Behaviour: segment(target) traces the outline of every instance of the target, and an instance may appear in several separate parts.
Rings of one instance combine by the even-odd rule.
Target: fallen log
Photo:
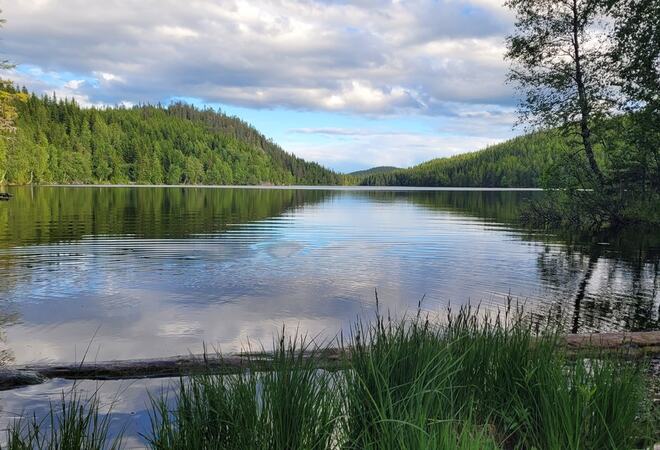
[[[229,355],[211,354],[178,356],[154,359],[125,360],[60,364],[37,364],[0,368],[0,391],[39,383],[51,378],[105,380],[174,377],[204,373],[230,374],[239,373],[247,369],[259,371],[273,370],[272,353],[245,353]],[[601,355],[605,353],[618,353],[630,357],[654,357],[660,355],[660,331],[617,333],[603,333],[584,335],[567,335],[562,338],[564,344],[570,354],[590,352]],[[320,369],[337,370],[346,364],[347,352],[337,348],[330,348],[308,354],[304,357],[315,359],[315,367]]]
[[[113,380],[118,379],[151,378],[159,378],[210,372],[225,374],[238,373],[247,369],[259,371],[272,370],[272,354],[266,353],[244,353],[231,355],[211,354],[195,354],[154,359],[127,360],[54,365],[29,365],[23,366],[17,369],[36,373],[46,378],[83,379]],[[325,350],[306,354],[305,357],[315,359],[315,367],[322,368],[338,368],[342,361],[340,349],[327,349]]]
[[[268,371],[273,369],[273,356],[269,353],[243,353],[230,355],[212,354],[194,354],[162,358],[55,364],[33,364],[0,368],[0,391],[36,384],[55,378],[74,380],[110,380],[175,377],[205,373],[224,374],[239,373],[248,369],[258,371]],[[320,369],[337,370],[344,364],[343,351],[333,348],[304,354],[305,358],[315,359],[314,366]]]
[[[575,334],[570,334],[563,337],[565,344],[569,350],[607,350],[611,351],[626,350],[649,355],[660,354],[660,331],[649,331],[647,332],[611,333]]]

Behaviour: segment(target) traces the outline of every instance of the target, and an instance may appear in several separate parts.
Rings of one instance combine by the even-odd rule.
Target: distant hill
[[[565,139],[556,131],[544,131],[518,137],[482,150],[446,158],[435,159],[410,168],[371,174],[363,178],[359,183],[363,185],[463,187],[539,187],[542,175],[548,167],[559,159],[566,147]]]
[[[26,102],[18,105],[18,132],[11,140],[0,139],[0,181],[16,184],[45,183],[90,183],[187,184],[232,184],[243,185],[274,184],[341,184],[345,177],[314,163],[306,161],[287,152],[244,121],[210,109],[201,110],[192,106],[180,103],[167,106],[149,106],[102,108],[82,108],[72,100],[67,100],[31,95]]]
[[[348,173],[347,175],[360,178],[368,176],[375,174],[388,173],[402,169],[396,167],[390,166],[380,166],[362,170],[356,171]]]

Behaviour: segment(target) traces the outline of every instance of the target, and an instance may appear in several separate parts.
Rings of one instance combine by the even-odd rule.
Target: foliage
[[[0,134],[4,134],[5,140],[8,133],[13,133],[17,130],[15,126],[18,115],[15,104],[17,102],[23,102],[27,100],[27,96],[23,93],[19,93],[13,92],[13,84],[9,81],[0,79]],[[7,66],[0,62],[0,68],[6,68]]]
[[[14,184],[47,183],[85,183],[192,184],[340,184],[342,177],[314,163],[309,163],[286,152],[241,120],[209,109],[203,110],[179,103],[168,106],[140,106],[132,108],[81,108],[75,101],[29,95],[25,91],[17,95],[27,97],[25,103],[15,105],[19,116],[15,138],[4,143],[5,160],[1,166],[6,173],[6,182]],[[14,95],[13,91],[6,87],[4,93]]]
[[[386,173],[392,172],[400,169],[396,167],[390,166],[379,166],[373,167],[368,169],[351,172],[347,174],[349,176],[359,180],[360,179],[368,176],[373,174]]]
[[[16,103],[26,101],[27,97],[24,93],[16,92],[13,88],[13,84],[11,81],[0,79],[0,184],[4,182],[6,173],[5,168],[7,164],[7,148],[13,135],[16,131],[16,120],[18,116],[16,107]],[[3,59],[0,63],[0,69],[9,69],[14,66],[7,61]],[[0,19],[0,27],[5,23],[5,19]]]
[[[543,127],[578,127],[581,140],[581,147],[588,161],[591,174],[599,184],[603,184],[603,175],[594,155],[592,129],[594,120],[602,119],[610,114],[614,100],[611,72],[607,64],[607,41],[603,42],[600,35],[604,20],[598,0],[507,0],[506,5],[516,13],[515,34],[507,38],[508,51],[505,57],[513,63],[508,78],[520,89],[522,100],[519,108],[521,120]]]
[[[659,224],[658,217],[653,211],[660,202],[660,113],[658,97],[660,90],[660,36],[658,30],[660,19],[657,3],[644,0],[510,0],[506,3],[516,14],[516,33],[508,39],[508,57],[513,63],[509,77],[524,93],[520,110],[521,120],[547,127],[561,126],[564,134],[580,138],[568,142],[570,150],[560,165],[553,166],[546,176],[544,187],[561,189],[530,208],[525,217],[530,223],[547,226],[569,226],[594,230],[605,227],[618,228],[635,223]]]
[[[620,76],[621,86],[629,98],[638,100],[651,107],[657,112],[660,105],[660,26],[660,4],[654,0],[610,0],[606,2],[608,13],[613,17],[614,23],[613,38],[616,43],[611,57]],[[630,105],[634,110],[636,105]]]
[[[427,186],[456,187],[541,187],[543,173],[560,159],[562,154],[566,151],[566,142],[557,131],[545,131],[516,138],[480,151],[432,160],[408,169],[403,169],[370,175],[359,183],[365,185]]]
[[[660,4],[653,0],[610,0],[609,4],[614,23],[612,38],[615,43],[611,58],[615,69],[619,76],[619,86],[625,94],[621,101],[621,109],[629,113],[625,128],[621,127],[614,132],[625,133],[626,141],[635,143],[635,152],[619,152],[620,163],[616,168],[618,174],[625,175],[627,184],[635,182],[637,191],[652,190],[656,192],[660,191],[660,98]]]

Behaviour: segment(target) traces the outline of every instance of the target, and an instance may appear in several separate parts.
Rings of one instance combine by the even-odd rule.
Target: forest
[[[379,167],[341,175],[290,154],[241,119],[210,109],[201,109],[183,103],[110,108],[83,108],[73,100],[47,96],[39,97],[22,89],[23,100],[14,102],[17,110],[16,129],[11,139],[0,140],[0,182],[11,184],[170,184],[258,185],[263,184],[335,185],[344,184],[409,186],[532,187],[539,187],[541,175],[559,158],[559,153],[567,147],[558,133],[542,132],[520,137],[476,152],[428,161],[412,168]]]
[[[256,185],[265,184],[286,185],[290,184],[333,185],[341,183],[343,177],[317,164],[305,161],[285,151],[244,121],[210,109],[201,109],[177,102],[168,106],[146,105],[133,107],[83,108],[73,100],[46,96],[40,97],[21,90],[22,99],[16,101],[16,129],[10,139],[0,139],[0,183],[17,184],[57,183],[62,184],[91,184],[98,183]]]
[[[360,185],[371,186],[491,187],[496,188],[565,188],[571,170],[577,165],[586,166],[584,156],[576,153],[575,134],[558,128],[523,135],[482,150],[431,160],[409,168],[373,172],[356,180]],[[654,154],[649,155],[639,151],[631,143],[638,132],[638,117],[624,115],[616,118],[605,120],[595,128],[602,140],[593,146],[596,158],[606,173],[615,178],[619,185],[653,192],[660,187],[660,167]],[[647,139],[660,139],[660,130],[646,134]]]
[[[400,170],[400,168],[392,166],[378,166],[370,168],[367,169],[354,171],[347,174],[349,176],[361,179],[374,174],[386,173],[398,170]]]
[[[539,187],[544,173],[554,164],[561,160],[562,154],[566,152],[566,144],[557,132],[539,132],[515,138],[479,151],[457,155],[452,157],[431,160],[408,169],[403,169],[373,173],[360,180],[360,185],[371,186],[381,185],[390,186],[474,187],[497,187],[516,188]]]

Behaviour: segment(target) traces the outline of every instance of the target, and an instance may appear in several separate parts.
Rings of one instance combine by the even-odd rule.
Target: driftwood
[[[247,369],[259,371],[267,371],[272,369],[272,355],[267,353],[248,353],[223,356],[214,354],[178,356],[167,358],[57,364],[38,364],[0,368],[0,391],[40,383],[52,378],[106,380],[173,377],[203,373],[214,373],[225,374],[238,373]],[[654,357],[660,354],[660,331],[646,332],[618,333],[603,333],[587,335],[567,335],[562,338],[569,353],[594,351],[599,354],[616,352],[629,357]],[[348,355],[340,349],[328,349],[304,356],[315,359],[314,367],[334,370],[339,369],[345,364]]]
[[[175,377],[205,373],[226,374],[240,373],[248,369],[258,371],[268,371],[273,369],[273,355],[268,353],[244,353],[231,355],[211,354],[194,354],[162,358],[55,364],[34,364],[0,368],[0,391],[36,384],[55,378],[75,380],[110,380]],[[341,368],[345,361],[342,350],[336,349],[323,349],[325,350],[305,354],[304,358],[314,359],[314,367],[321,369],[336,370]]]
[[[613,333],[577,334],[569,334],[564,337],[565,344],[569,350],[600,350],[611,351],[628,350],[634,354],[647,355],[660,355],[660,331],[651,331],[647,332]]]

